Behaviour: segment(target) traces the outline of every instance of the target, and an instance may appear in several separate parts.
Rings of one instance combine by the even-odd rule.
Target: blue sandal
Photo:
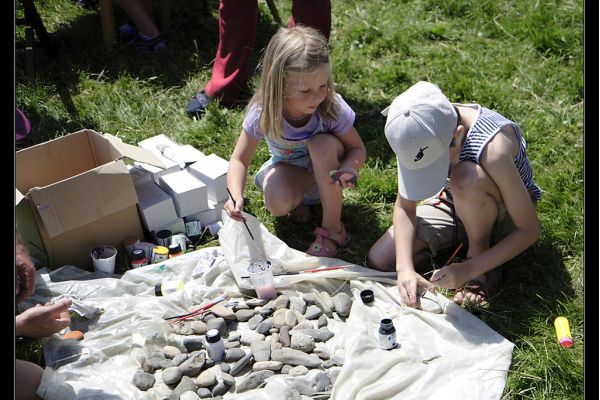
[[[199,118],[205,113],[209,103],[211,102],[211,98],[208,96],[204,90],[196,93],[188,103],[186,107],[186,111],[190,117],[194,117]]]

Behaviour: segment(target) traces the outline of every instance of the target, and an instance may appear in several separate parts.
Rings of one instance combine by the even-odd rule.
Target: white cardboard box
[[[208,209],[204,211],[186,216],[185,219],[186,221],[195,220],[200,221],[203,227],[219,221],[221,221],[221,213],[223,209],[226,202],[217,203],[209,199],[208,202]]]
[[[150,173],[141,168],[138,167],[134,165],[126,165],[134,185],[138,185],[143,183],[152,181],[152,177]]]
[[[172,198],[152,181],[145,182],[135,186],[138,198],[138,207],[142,222],[148,231],[154,231],[170,223],[178,218]]]
[[[194,163],[187,168],[191,173],[203,181],[207,186],[208,198],[216,203],[222,202],[228,200],[227,185],[227,174],[229,162],[220,157],[215,154],[210,154],[203,159]]]
[[[177,214],[180,217],[203,211],[208,209],[207,186],[206,184],[185,170],[180,171],[161,176],[159,185],[164,191],[170,195],[173,200]]]

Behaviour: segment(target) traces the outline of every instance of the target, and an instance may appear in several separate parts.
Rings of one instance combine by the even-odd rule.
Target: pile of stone
[[[155,374],[161,370],[162,381],[172,390],[168,400],[190,400],[202,398],[218,398],[228,392],[239,393],[263,386],[266,379],[276,374],[286,374],[290,376],[311,376],[310,384],[299,384],[294,387],[299,396],[327,395],[331,390],[344,360],[344,351],[338,350],[332,354],[326,342],[335,335],[327,327],[330,318],[342,320],[349,315],[353,299],[344,292],[330,296],[327,292],[313,293],[303,293],[292,291],[282,291],[276,298],[269,301],[254,299],[231,299],[214,306],[200,318],[168,324],[172,332],[167,337],[168,344],[160,351],[148,354],[142,349],[135,349],[133,354],[140,366],[133,379],[133,384],[143,392],[155,386]],[[211,329],[217,329],[225,340],[225,355],[222,361],[216,362],[208,357],[206,350],[206,332]],[[245,378],[239,375],[251,371]],[[319,370],[308,375],[311,370]]]

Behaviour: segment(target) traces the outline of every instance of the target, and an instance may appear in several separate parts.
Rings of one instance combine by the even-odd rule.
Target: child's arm
[[[248,169],[260,139],[253,138],[248,132],[242,131],[237,141],[236,145],[230,158],[227,176],[227,185],[233,199],[229,199],[225,204],[224,209],[231,218],[239,221],[243,220],[242,212],[244,204],[243,194],[246,184]]]
[[[428,288],[432,285],[415,270],[413,260],[414,246],[416,234],[416,212],[417,202],[405,199],[398,192],[396,201],[394,205],[393,218],[394,242],[396,258],[397,285],[402,299],[405,305],[409,307],[420,307],[418,287]]]
[[[366,151],[365,146],[356,129],[353,126],[349,131],[342,135],[338,136],[344,147],[345,151],[345,156],[341,163],[339,169],[332,174],[332,178],[338,182],[341,186],[345,188],[354,186],[358,177],[358,171],[364,164],[366,157]]]
[[[459,265],[451,264],[437,271],[431,279],[441,279],[436,285],[446,288],[455,288],[476,277],[510,260],[520,254],[535,242],[540,237],[540,226],[535,207],[521,179],[514,162],[514,158],[518,151],[518,140],[510,128],[510,132],[501,131],[485,147],[480,158],[481,165],[497,187],[499,191],[507,211],[515,226],[515,230],[492,247],[478,254],[471,254],[472,258],[464,261]]]

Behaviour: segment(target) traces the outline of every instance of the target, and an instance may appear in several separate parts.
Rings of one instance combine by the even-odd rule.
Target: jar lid
[[[155,285],[155,295],[158,296],[162,296],[162,285],[163,284],[159,283]]]
[[[143,249],[134,249],[132,253],[132,260],[142,260],[147,257],[145,257],[145,253]]]
[[[156,233],[156,237],[163,239],[168,238],[171,236],[172,236],[172,232],[169,230],[161,230]]]
[[[219,341],[221,339],[219,331],[216,329],[211,329],[206,332],[206,336],[207,342],[211,343],[215,343]]]
[[[179,243],[174,243],[170,245],[169,246],[168,248],[169,254],[173,254],[178,253],[182,251],[181,247]]]
[[[373,291],[369,289],[366,289],[360,292],[360,296],[364,304],[368,304],[374,301],[374,295]]]
[[[157,246],[153,248],[153,252],[157,254],[160,254],[164,255],[168,254],[168,248],[164,246]]]

